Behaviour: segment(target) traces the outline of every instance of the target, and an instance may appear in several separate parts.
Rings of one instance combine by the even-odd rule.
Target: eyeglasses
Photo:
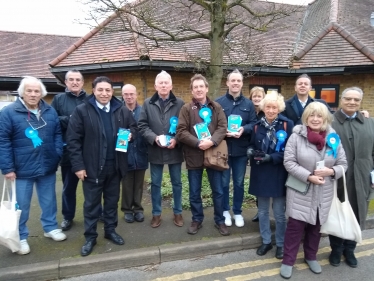
[[[31,123],[30,120],[26,120],[30,126],[33,130],[37,130],[47,125],[47,124],[43,118],[41,116],[40,119],[38,123],[40,123],[41,120],[42,122],[44,123],[39,126],[34,124],[34,127]]]
[[[357,103],[361,101],[361,99],[359,98],[343,97],[342,99],[346,100],[344,101],[348,101],[348,102],[353,100],[353,101]]]

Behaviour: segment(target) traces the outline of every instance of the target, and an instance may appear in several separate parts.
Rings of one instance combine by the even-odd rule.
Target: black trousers
[[[62,212],[64,219],[69,220],[73,220],[75,216],[76,206],[76,192],[79,179],[71,170],[73,166],[61,166],[61,170],[63,186],[62,199]]]
[[[141,204],[143,192],[144,178],[146,170],[134,170],[132,171],[128,171],[124,179],[122,179],[122,191],[121,210],[125,213],[136,213],[140,212],[143,213],[143,208]]]
[[[103,206],[104,228],[105,233],[110,233],[116,229],[118,222],[118,205],[120,190],[120,177],[113,164],[108,164],[106,163],[96,182],[87,179],[83,181],[83,190],[85,199],[84,204],[84,222],[85,230],[84,234],[87,240],[94,240],[98,237],[97,230],[97,223],[99,218],[101,207],[101,198],[103,198]]]

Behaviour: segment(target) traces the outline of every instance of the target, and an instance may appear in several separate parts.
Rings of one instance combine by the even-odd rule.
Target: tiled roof
[[[154,42],[143,37],[137,37],[135,34],[128,31],[113,31],[113,27],[121,25],[121,20],[115,16],[111,16],[98,28],[95,29],[63,53],[57,58],[50,62],[50,67],[79,66],[112,62],[136,61],[145,58],[152,61],[187,62],[194,58],[194,60],[201,58],[205,60],[209,58],[209,43],[207,39],[197,39],[184,42],[174,42],[170,43],[159,41],[156,46]],[[282,66],[288,67],[289,63],[289,58],[292,57],[295,38],[300,28],[300,24],[304,14],[305,8],[301,8],[299,12],[294,13],[289,17],[277,21],[275,26],[267,32],[257,32],[253,31],[250,38],[250,43],[240,49],[237,45],[235,51],[227,52],[224,58],[224,63],[228,64],[234,60],[234,64],[239,61],[252,63],[254,61],[263,64]],[[244,55],[244,49],[252,47],[255,58],[247,59]],[[160,6],[157,10],[160,17],[165,17],[165,7]],[[207,29],[210,23],[207,20],[205,24],[200,22],[198,28],[201,30]],[[241,30],[237,29],[233,31],[241,37],[245,36]],[[158,31],[147,29],[147,32],[156,34]],[[265,2],[257,2],[256,5],[269,5]],[[181,18],[186,15],[180,13],[174,16]],[[100,28],[105,26],[109,31]],[[170,28],[175,27],[171,23]],[[153,0],[156,6],[157,1]],[[141,26],[141,21],[137,23]]]
[[[318,0],[309,4],[304,21],[295,46],[295,59],[294,66],[297,65],[301,67],[347,66],[374,65],[374,30],[370,23],[371,8],[374,8],[373,0],[362,0],[358,1],[344,0]]]
[[[39,78],[55,78],[50,72],[48,64],[51,60],[56,57],[73,44],[79,37],[39,34],[4,31],[0,31],[0,44],[1,48],[0,55],[0,76],[7,77],[21,77],[27,75],[35,76]]]

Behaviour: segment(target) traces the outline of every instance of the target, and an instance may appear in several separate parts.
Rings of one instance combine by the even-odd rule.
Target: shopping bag
[[[228,149],[227,144],[225,140],[222,140],[219,144],[218,146],[214,146],[204,151],[204,166],[215,170],[221,171],[229,169],[228,162]]]
[[[4,180],[3,191],[0,206],[0,244],[8,248],[14,252],[18,251],[20,248],[19,223],[21,212],[22,211],[15,207],[17,203],[16,198],[15,184],[15,180],[11,181],[12,194],[11,198],[10,196],[6,178]],[[5,201],[5,195],[6,193],[9,201]]]
[[[344,168],[340,166],[343,170],[344,195],[345,201],[341,203],[337,195],[337,180],[334,181],[334,194],[329,214],[327,220],[321,227],[320,232],[342,238],[348,240],[355,241],[361,244],[362,240],[361,230],[351,206],[349,202],[348,198]]]

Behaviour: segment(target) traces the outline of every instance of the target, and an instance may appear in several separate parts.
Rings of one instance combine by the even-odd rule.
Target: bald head
[[[127,107],[131,110],[132,110],[135,108],[137,100],[137,93],[136,88],[134,85],[130,84],[127,84],[122,87],[122,96],[124,100]]]

